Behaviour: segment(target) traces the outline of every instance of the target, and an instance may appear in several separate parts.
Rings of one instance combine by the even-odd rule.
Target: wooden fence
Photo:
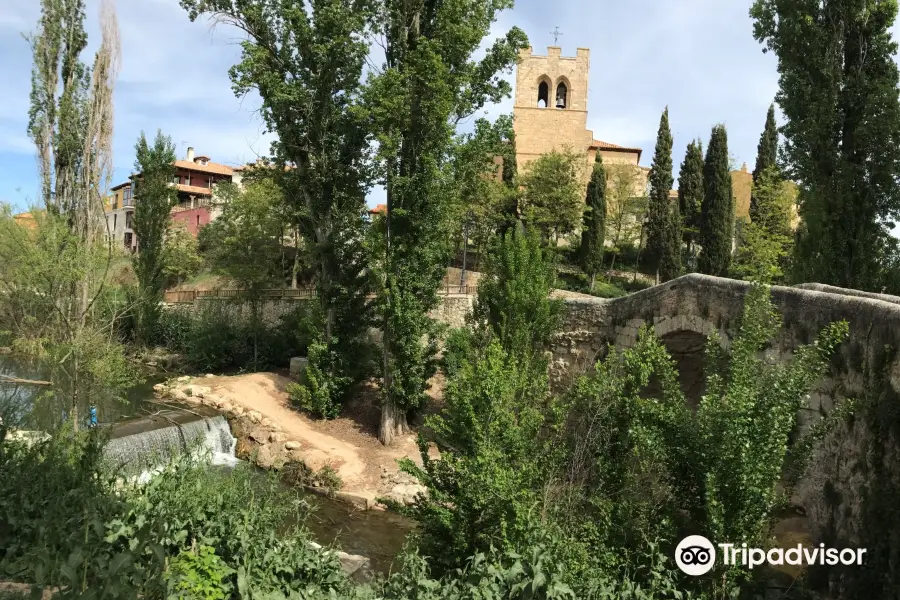
[[[236,298],[241,294],[241,290],[233,289],[216,289],[212,290],[170,290],[165,292],[164,302],[172,304],[187,303],[192,303],[199,299],[209,298],[226,299]],[[293,289],[289,288],[264,290],[262,295],[265,300],[296,300],[317,298],[316,289],[311,287]],[[438,290],[438,294],[443,296],[456,295],[474,295],[477,287],[473,285],[457,285],[443,284]]]

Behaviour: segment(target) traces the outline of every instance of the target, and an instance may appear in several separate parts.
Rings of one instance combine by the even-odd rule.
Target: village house
[[[224,182],[241,183],[242,167],[231,167],[223,164],[212,162],[208,156],[195,155],[194,148],[188,147],[185,160],[176,160],[174,164],[176,170],[172,183],[177,192],[177,202],[170,213],[173,222],[182,223],[191,234],[196,236],[201,228],[219,216],[222,211],[222,202],[215,196],[215,185]],[[130,175],[129,180],[113,187],[105,211],[108,230],[111,239],[131,251],[136,250],[138,242],[132,228],[136,200],[135,189],[135,181],[139,181],[141,173]]]

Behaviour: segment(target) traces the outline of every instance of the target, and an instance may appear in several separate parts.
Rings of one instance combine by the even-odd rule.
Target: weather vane
[[[555,26],[555,30],[550,34],[554,36],[554,46],[556,46],[558,42],[558,37],[563,34],[559,31],[559,30],[558,26]]]

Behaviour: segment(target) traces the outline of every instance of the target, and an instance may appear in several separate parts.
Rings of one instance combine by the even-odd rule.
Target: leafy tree
[[[479,290],[472,314],[473,321],[487,326],[507,354],[529,356],[544,349],[556,327],[562,306],[559,301],[550,300],[549,295],[556,280],[552,251],[541,248],[539,234],[521,228],[504,236],[490,259],[485,277],[479,282]]]
[[[260,313],[266,290],[284,285],[284,268],[281,261],[285,232],[284,222],[280,218],[279,210],[282,200],[282,191],[273,180],[252,182],[242,190],[231,184],[220,184],[219,191],[226,201],[222,215],[200,231],[207,241],[208,258],[213,268],[233,281],[239,291],[238,300],[249,304],[254,335],[254,369],[258,361],[256,332],[261,328]]]
[[[602,269],[603,263],[606,228],[606,208],[607,179],[601,156],[598,151],[587,189],[586,207],[584,212],[581,251],[582,265],[584,270],[590,277],[590,290],[594,289],[596,275]]]
[[[701,247],[698,264],[699,271],[704,274],[723,276],[727,273],[730,264],[733,240],[734,216],[734,204],[728,158],[727,133],[724,125],[718,125],[713,128],[704,166],[704,198],[701,211],[699,243]]]
[[[793,241],[791,227],[792,208],[794,197],[790,184],[782,179],[777,166],[771,166],[761,173],[757,181],[752,185],[757,202],[755,216],[751,222],[743,227],[741,235],[741,243],[738,247],[732,267],[732,272],[736,277],[769,283],[780,281],[785,272],[784,266]]]
[[[672,275],[672,257],[667,256],[671,251],[670,234],[671,223],[670,192],[673,183],[672,168],[672,138],[667,107],[661,116],[653,161],[649,178],[650,191],[646,240],[647,257],[659,282],[661,269],[664,263],[668,271],[665,275]],[[662,281],[668,280],[664,275]]]
[[[163,268],[164,276],[169,286],[177,285],[194,276],[199,272],[203,264],[203,259],[200,254],[198,241],[187,229],[186,225],[182,222],[171,222],[167,230],[163,252]]]
[[[138,343],[150,343],[157,329],[166,282],[165,271],[165,236],[170,219],[170,211],[175,202],[175,191],[171,184],[175,171],[175,149],[170,137],[164,135],[159,130],[151,147],[142,131],[135,148],[136,154],[135,169],[139,174],[135,180],[136,200],[133,229],[138,241],[138,250],[133,260],[134,268],[138,283],[138,298],[136,306],[136,335]]]
[[[540,231],[545,241],[557,240],[562,236],[575,230],[582,216],[584,205],[582,198],[582,170],[585,159],[583,155],[568,149],[561,151],[552,151],[539,157],[530,163],[526,172],[520,179],[524,189],[520,207],[524,222]]]
[[[108,279],[110,251],[108,244],[89,243],[72,231],[69,220],[55,213],[32,208],[30,225],[20,224],[14,219],[8,206],[0,205],[0,260],[3,276],[0,280],[0,328],[12,338],[11,345],[17,352],[36,360],[47,367],[50,385],[41,400],[46,403],[54,417],[66,413],[76,429],[86,420],[89,404],[120,400],[126,389],[140,380],[126,356],[122,341],[130,307]],[[82,299],[72,295],[72,289],[79,289],[88,295],[89,302],[84,312],[72,310]],[[75,322],[68,320],[74,314],[80,318]]]
[[[687,244],[688,254],[691,269],[695,268],[697,240],[700,228],[701,209],[704,195],[703,174],[704,162],[702,144],[700,140],[689,142],[684,160],[681,165],[679,176],[678,193],[680,214],[682,219],[682,229],[684,242]]]
[[[370,46],[364,34],[371,23],[376,3],[360,0],[315,0],[306,4],[276,0],[180,0],[192,20],[205,13],[236,26],[247,34],[240,62],[229,71],[237,95],[256,90],[262,99],[261,113],[268,130],[278,135],[270,150],[272,155],[259,177],[272,179],[283,191],[285,224],[299,231],[306,256],[314,269],[321,326],[321,340],[328,348],[318,356],[329,363],[319,365],[322,374],[351,384],[327,386],[336,395],[330,400],[337,404],[366,371],[367,334],[373,318],[371,304],[366,298],[373,290],[364,240],[365,194],[372,180],[370,148],[372,140],[367,113],[361,108],[362,74]],[[294,274],[296,278],[299,255],[295,253]],[[295,238],[294,249],[302,245]]]
[[[610,271],[615,267],[615,256],[622,252],[625,248],[641,242],[643,221],[647,210],[647,200],[644,195],[642,174],[638,168],[632,165],[621,163],[612,163],[604,167],[607,173],[607,238],[611,242],[614,255],[610,265]]]
[[[492,123],[484,119],[477,119],[473,133],[458,136],[452,148],[451,158],[452,182],[451,222],[458,222],[462,236],[459,243],[465,243],[464,236],[472,240],[480,258],[487,253],[489,243],[497,233],[507,230],[510,223],[515,223],[515,196],[518,192],[514,185],[514,179],[504,180],[516,166],[509,167],[509,151],[514,134],[511,115],[504,115]],[[495,160],[498,156],[504,161],[500,170]]]
[[[890,224],[900,216],[900,188],[895,184],[900,173],[900,106],[896,92],[900,78],[894,56],[898,47],[891,33],[898,9],[896,1],[843,1],[809,4],[801,0],[756,0],[751,9],[755,38],[778,57],[779,89],[776,99],[786,122],[782,129],[785,139],[784,161],[788,176],[800,184],[800,226],[796,245],[793,279],[880,292]]]
[[[754,183],[758,182],[763,173],[772,167],[777,168],[778,132],[775,117],[775,108],[773,103],[768,110],[765,127],[760,139],[758,146],[756,163],[753,172],[753,179]],[[758,199],[754,193],[751,193],[750,216],[751,221],[756,220],[756,215]]]
[[[466,340],[455,340],[455,346],[468,352],[446,388],[444,411],[427,421],[441,451],[440,461],[429,457],[425,438],[419,438],[424,465],[421,469],[408,460],[402,466],[429,486],[429,498],[423,498],[411,512],[424,526],[423,552],[435,558],[435,566],[441,570],[460,565],[461,559],[494,546],[506,550],[528,542],[532,521],[528,516],[540,496],[541,481],[546,481],[553,469],[553,438],[546,434],[545,410],[548,402],[547,362],[543,352],[556,326],[561,305],[549,297],[555,277],[552,251],[543,248],[539,233],[520,230],[508,233],[496,248],[480,286],[471,319],[473,328],[462,333]]]
[[[384,239],[382,265],[383,281],[379,305],[382,329],[383,406],[379,439],[387,445],[406,430],[406,413],[423,405],[428,378],[434,371],[435,325],[428,313],[437,303],[436,291],[444,274],[447,252],[446,166],[455,124],[490,102],[497,101],[511,92],[510,84],[496,74],[511,69],[527,41],[521,29],[514,28],[492,44],[480,61],[472,60],[500,10],[511,7],[511,0],[488,4],[475,0],[463,0],[449,4],[428,0],[422,4],[396,0],[383,0],[377,3],[373,28],[384,36],[385,62],[382,69],[372,76],[367,91],[367,107],[378,145],[377,164],[387,192],[387,209],[383,224]]]

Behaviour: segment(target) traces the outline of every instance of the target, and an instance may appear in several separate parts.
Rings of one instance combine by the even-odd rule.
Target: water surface
[[[56,429],[71,412],[71,401],[52,386],[0,383],[0,414],[23,428],[50,431]],[[106,390],[99,390],[79,402],[78,411],[80,425],[87,425],[89,421],[89,405],[95,405],[97,412],[97,421],[102,424],[111,424],[127,418],[142,416],[159,410],[159,405],[154,404],[153,385],[162,381],[164,376],[144,374],[144,381],[117,396]],[[51,370],[47,365],[21,357],[10,355],[0,355],[0,375],[22,379],[45,381],[51,379]]]

